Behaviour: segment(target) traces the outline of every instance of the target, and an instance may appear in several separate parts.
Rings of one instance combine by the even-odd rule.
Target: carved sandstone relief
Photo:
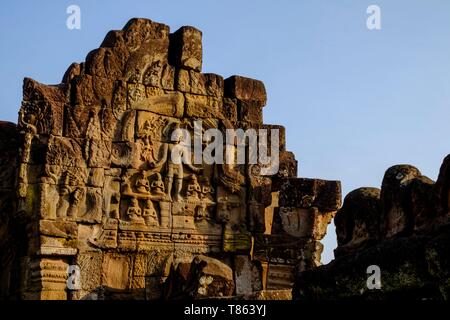
[[[131,19],[122,30],[109,32],[99,48],[90,52],[83,63],[71,65],[58,86],[43,85],[31,79],[24,79],[24,95],[17,125],[2,123],[2,149],[11,156],[0,159],[1,168],[12,167],[12,171],[2,170],[5,180],[1,201],[13,197],[12,207],[3,209],[2,215],[13,221],[20,220],[26,237],[27,248],[16,255],[17,262],[28,260],[38,267],[32,275],[23,271],[19,298],[66,299],[110,299],[121,298],[156,299],[164,295],[179,273],[195,282],[203,293],[194,296],[249,294],[254,290],[273,288],[284,289],[292,283],[284,280],[269,280],[272,276],[291,280],[296,264],[308,265],[319,264],[321,248],[317,245],[333,215],[340,205],[340,186],[338,182],[296,178],[297,163],[292,153],[285,150],[284,127],[263,124],[263,108],[267,101],[264,83],[237,75],[226,79],[211,73],[202,73],[202,33],[193,27],[184,27],[172,34],[169,27],[146,19]],[[208,129],[217,129],[224,134],[229,130],[279,129],[280,169],[274,174],[261,176],[262,167],[247,160],[242,163],[195,161],[195,145],[214,154],[210,145],[217,137],[207,137]],[[63,266],[79,265],[81,274],[81,290],[64,286]],[[237,142],[224,140],[218,143],[236,157],[241,145]],[[54,266],[58,285],[53,288],[45,270]],[[213,281],[199,284],[193,272],[199,271]],[[1,279],[16,277],[9,268],[5,268]],[[250,142],[244,142],[244,151],[249,154]],[[15,130],[18,137],[15,141],[9,134]],[[7,172],[16,178],[7,183]],[[185,160],[180,163],[174,155]],[[5,144],[14,140],[12,147]],[[189,133],[187,138],[179,131]]]

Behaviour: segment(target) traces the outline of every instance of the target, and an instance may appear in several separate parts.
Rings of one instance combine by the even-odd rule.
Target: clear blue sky
[[[379,186],[385,170],[392,165],[405,162],[415,165],[427,176],[435,180],[442,160],[450,151],[450,0],[372,0],[234,1],[123,1],[62,1],[16,1],[1,1],[0,8],[0,88],[1,98],[0,119],[16,121],[21,99],[22,79],[27,76],[44,83],[59,83],[65,70],[74,61],[83,61],[90,50],[98,47],[109,29],[120,29],[131,17],[144,17],[170,25],[172,31],[183,25],[193,25],[203,31],[204,71],[228,76],[238,74],[263,80],[268,92],[268,105],[265,110],[265,123],[283,124],[287,130],[287,147],[297,155],[300,176],[342,180],[344,194],[360,186]],[[382,30],[370,32],[366,27],[366,9],[371,3],[381,7]],[[81,30],[67,30],[66,25],[66,9],[71,3],[81,7]],[[330,226],[325,242],[324,262],[330,261],[335,243],[334,227]]]

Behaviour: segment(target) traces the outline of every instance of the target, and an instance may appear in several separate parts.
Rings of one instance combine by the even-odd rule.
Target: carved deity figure
[[[32,141],[37,132],[36,121],[36,116],[32,113],[25,114],[24,110],[22,108],[19,113],[19,121],[24,127],[25,134],[24,139],[24,147],[22,153],[22,163],[28,163],[30,158]],[[22,165],[19,170],[18,196],[22,198],[25,198],[27,194],[28,182],[26,166]]]
[[[77,212],[78,207],[83,199],[85,193],[83,189],[81,188],[76,188],[72,195],[72,201],[68,211],[67,216],[71,217],[75,217]]]
[[[129,206],[127,210],[127,215],[130,221],[135,222],[143,223],[144,221],[142,217],[142,211],[140,207],[139,208],[139,203],[137,199],[133,197],[130,199],[130,203]]]
[[[186,195],[189,197],[197,199],[199,199],[199,194],[201,194],[202,190],[202,189],[199,183],[198,184],[197,176],[195,175],[191,175],[190,178],[190,180],[187,187],[187,191]]]
[[[226,196],[219,197],[218,202],[217,219],[218,221],[227,223],[230,221],[234,211],[242,206],[242,204],[236,196],[237,195]]]
[[[57,217],[61,218],[65,218],[69,205],[68,199],[67,198],[70,193],[69,185],[65,184],[60,187],[59,193],[59,197],[57,205],[57,209],[56,213]],[[67,181],[68,178],[66,176],[65,180]]]
[[[160,196],[164,196],[165,194],[165,187],[163,182],[162,177],[160,173],[156,173],[153,177],[153,179],[151,183],[151,191],[152,195]]]
[[[183,160],[186,156],[191,156],[186,154],[185,155],[186,149],[180,146],[184,141],[184,136],[182,130],[180,130],[180,124],[176,123],[174,128],[174,132],[172,136],[172,143],[169,145],[167,157],[167,163],[166,188],[167,194],[170,200],[172,197],[172,192],[173,182],[175,182],[175,192],[174,201],[179,202],[181,199],[181,192],[183,185],[184,171],[183,164],[184,164],[191,170],[195,173],[199,173],[201,169],[195,167],[188,161],[187,163],[183,163]]]
[[[90,162],[94,161],[94,158],[102,154],[101,147],[99,143],[102,137],[101,127],[99,118],[97,112],[91,111],[89,116],[89,120],[86,132],[86,143],[84,153],[86,160]]]
[[[161,60],[157,60],[152,63],[145,73],[143,81],[145,85],[153,86],[157,86],[159,83],[162,64]]]
[[[201,202],[200,206],[197,207],[197,210],[195,218],[197,220],[209,219],[210,217],[210,215],[207,209],[207,205],[205,202]]]
[[[71,173],[67,172],[65,175],[63,184],[60,187],[59,194],[59,198],[57,204],[57,217],[63,218],[67,216],[71,217],[75,217],[82,201],[85,195],[85,191],[83,187],[79,187],[83,184],[82,178]]]
[[[156,158],[154,154],[153,155],[154,149],[153,144],[154,142],[152,137],[154,133],[155,128],[147,119],[140,130],[140,134],[142,137],[142,144],[141,159],[150,163],[154,163],[156,162]]]
[[[141,174],[140,174],[136,181],[136,188],[139,193],[143,193],[148,194],[150,191],[150,184],[148,180],[145,175],[145,171]]]
[[[214,200],[212,195],[214,192],[214,190],[210,183],[209,179],[205,177],[202,182],[200,197],[203,200],[208,200],[211,202],[215,201]]]
[[[146,200],[142,215],[145,221],[146,225],[151,226],[155,226],[159,224],[158,222],[157,213],[152,201],[148,199],[149,200]]]
[[[122,181],[122,191],[124,195],[129,195],[133,194],[133,192],[131,188],[130,179],[130,175],[128,172],[123,176]]]

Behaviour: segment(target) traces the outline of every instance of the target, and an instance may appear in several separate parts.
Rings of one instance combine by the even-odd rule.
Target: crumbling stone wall
[[[409,165],[399,165],[389,168],[384,175],[381,188],[362,188],[352,191],[345,197],[343,206],[337,213],[335,218],[338,246],[335,251],[336,259],[327,265],[298,274],[293,292],[294,298],[303,300],[346,299],[450,299],[450,173],[450,154],[444,160],[436,183],[427,177],[423,176],[417,168]],[[367,280],[371,274],[366,271],[369,266],[379,266],[381,289],[368,289]]]
[[[131,19],[122,30],[109,32],[99,48],[90,52],[83,63],[71,65],[59,85],[46,85],[25,78],[18,124],[0,123],[1,172],[0,205],[0,293],[3,298],[28,299],[145,299],[258,295],[258,291],[291,289],[295,270],[305,270],[320,264],[321,244],[327,226],[340,205],[340,182],[297,178],[297,163],[292,153],[286,150],[284,127],[263,124],[263,108],[266,103],[266,89],[261,81],[235,75],[225,80],[217,74],[202,73],[202,32],[192,27],[183,27],[171,34],[168,26],[145,19]],[[203,129],[279,129],[280,170],[271,176],[261,176],[261,166],[252,164],[176,164],[169,157],[177,142],[170,139],[175,129],[182,128],[192,132],[195,120],[202,120]]]

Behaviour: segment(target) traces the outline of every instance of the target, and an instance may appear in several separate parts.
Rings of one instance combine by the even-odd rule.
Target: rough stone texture
[[[210,297],[232,297],[235,287],[232,269],[224,263],[214,258],[199,255],[194,258],[191,263],[179,263],[176,270],[173,270],[167,281],[166,297],[170,299],[179,299],[194,298],[196,299]]]
[[[340,256],[366,245],[371,242],[376,242],[380,237],[380,222],[381,216],[380,193],[380,189],[374,188],[360,188],[351,192],[345,197],[343,207],[337,213],[334,220],[336,227],[338,247],[335,251],[335,256]]]
[[[23,268],[25,260],[15,258],[23,254],[26,249],[26,244],[24,240],[27,234],[26,231],[25,217],[17,214],[16,199],[15,181],[18,161],[18,148],[20,139],[18,130],[16,124],[5,122],[0,122],[0,148],[2,151],[0,155],[0,164],[1,168],[0,173],[0,258],[0,299],[5,299],[11,297],[18,297],[20,294],[20,283],[11,279],[20,279],[25,271]]]
[[[414,219],[412,211],[412,205],[410,197],[411,192],[409,186],[414,179],[421,176],[420,171],[415,167],[407,165],[399,165],[389,168],[386,172],[383,179],[380,197],[382,209],[382,232],[384,236],[391,237],[396,235],[407,234],[411,233]]]
[[[335,251],[336,259],[327,265],[297,273],[293,292],[294,299],[305,300],[371,300],[390,299],[435,300],[450,300],[450,268],[449,264],[450,224],[449,199],[450,188],[449,179],[450,156],[443,161],[437,183],[422,175],[417,168],[407,165],[397,165],[388,169],[383,180],[381,190],[374,188],[360,188],[346,195],[343,206],[336,214],[335,221],[338,245]],[[371,273],[367,274],[367,267],[375,265],[380,268],[381,289],[368,289],[367,282]]]
[[[255,293],[249,297],[249,299],[254,300],[292,300],[292,290],[264,290]]]
[[[260,262],[256,261],[251,261],[248,256],[236,256],[234,262],[236,293],[238,295],[242,295],[247,296],[260,291],[263,289],[262,278],[262,267]]]
[[[186,297],[252,296],[256,291],[291,289],[295,269],[305,270],[320,264],[321,244],[326,228],[340,205],[340,182],[297,178],[297,163],[293,154],[286,150],[286,133],[282,126],[263,124],[263,108],[267,103],[266,89],[261,81],[238,76],[226,79],[213,73],[202,73],[202,33],[193,27],[184,27],[171,34],[168,26],[145,19],[132,19],[120,30],[108,32],[100,47],[88,53],[84,63],[73,63],[65,73],[61,85],[51,86],[26,78],[23,87],[23,100],[17,125],[0,122],[0,297],[14,299],[150,299]],[[279,129],[280,163],[279,171],[269,177],[260,175],[261,166],[247,162],[243,164],[177,164],[170,157],[180,141],[170,140],[174,129],[182,128],[193,134],[195,120],[201,120],[203,131],[216,127],[224,132],[228,129]],[[68,265],[79,266],[80,288],[66,286]],[[231,148],[237,149],[237,142],[231,141]]]

